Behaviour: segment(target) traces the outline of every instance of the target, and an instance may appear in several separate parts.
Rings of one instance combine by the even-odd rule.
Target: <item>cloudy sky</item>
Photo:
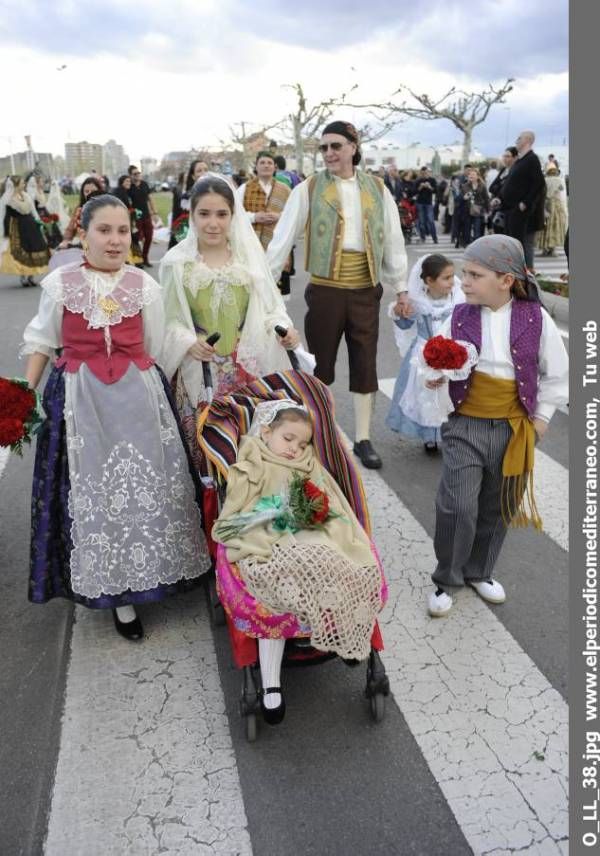
[[[230,126],[243,121],[253,128],[276,122],[295,106],[292,91],[285,85],[301,82],[310,103],[335,96],[358,84],[351,98],[359,103],[387,101],[400,84],[439,97],[453,85],[469,91],[516,77],[515,89],[476,131],[473,143],[487,155],[497,154],[522,128],[530,127],[537,131],[538,145],[560,146],[568,135],[568,0],[419,0],[410,3],[403,0],[251,0],[146,0],[134,3],[123,0],[52,0],[0,0],[0,68],[1,92],[0,155],[24,149],[24,134],[32,134],[34,149],[63,155],[65,141],[105,142],[112,137],[124,146],[133,161],[145,155],[160,158],[165,151],[216,144],[227,137]],[[409,120],[390,133],[389,140],[439,145],[460,139],[457,131],[448,121],[424,122]],[[345,108],[337,115],[362,125],[369,117],[357,109]]]

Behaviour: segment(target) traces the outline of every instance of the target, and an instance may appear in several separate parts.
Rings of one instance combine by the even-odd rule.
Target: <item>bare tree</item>
[[[514,79],[510,78],[499,88],[491,84],[482,92],[466,92],[453,87],[437,101],[426,94],[417,94],[403,84],[391,97],[407,92],[418,104],[414,107],[404,101],[399,104],[392,101],[378,104],[354,105],[350,106],[374,109],[384,114],[383,120],[378,114],[373,114],[381,121],[390,121],[393,116],[398,114],[412,118],[427,120],[446,119],[452,122],[463,134],[462,167],[467,162],[470,156],[474,128],[485,121],[492,106],[499,103],[504,103],[505,97],[513,88]]]
[[[241,164],[245,169],[253,163],[256,152],[256,142],[267,135],[267,132],[280,127],[282,124],[281,120],[270,125],[260,126],[258,130],[250,131],[251,123],[243,121],[237,123],[229,127],[229,142],[218,140],[225,150],[229,149],[233,143],[233,145],[241,148]]]
[[[296,158],[296,168],[302,173],[305,149],[309,150],[315,165],[318,149],[318,139],[319,133],[338,107],[345,103],[348,94],[356,89],[359,84],[354,84],[348,92],[336,97],[331,97],[310,106],[301,83],[285,84],[286,88],[292,89],[297,99],[295,106],[282,121],[282,127],[292,139]]]

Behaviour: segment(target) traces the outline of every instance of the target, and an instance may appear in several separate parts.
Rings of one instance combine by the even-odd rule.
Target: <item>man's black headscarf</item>
[[[354,125],[350,123],[342,121],[334,121],[327,125],[322,132],[322,135],[329,134],[336,134],[344,136],[347,140],[356,144],[357,148],[352,160],[354,166],[358,165],[361,160],[360,143],[358,133]]]

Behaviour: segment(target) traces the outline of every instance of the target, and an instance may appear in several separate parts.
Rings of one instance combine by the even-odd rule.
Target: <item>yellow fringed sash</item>
[[[533,479],[535,440],[535,429],[518,397],[516,381],[493,377],[481,372],[473,372],[468,398],[457,408],[460,414],[477,418],[498,419],[507,419],[513,432],[506,449],[503,460],[503,476],[501,510],[506,526],[523,527],[531,525],[541,531],[542,522],[535,503]]]
[[[357,289],[367,287],[373,285],[369,268],[367,253],[365,252],[350,251],[342,250],[341,257],[339,276],[334,280],[315,275],[311,275],[311,282],[318,284],[331,286],[339,288]]]

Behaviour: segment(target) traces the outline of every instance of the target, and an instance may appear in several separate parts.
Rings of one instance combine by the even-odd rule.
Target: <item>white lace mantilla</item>
[[[106,273],[83,267],[79,263],[76,267],[66,266],[57,272],[57,276],[49,276],[42,284],[48,295],[71,312],[83,315],[91,328],[102,328],[119,324],[124,318],[136,316],[143,308],[161,297],[160,286],[151,278],[133,269],[125,267],[114,274]]]
[[[251,278],[245,267],[235,262],[229,263],[219,268],[210,268],[200,257],[197,261],[185,263],[183,273],[183,285],[194,298],[201,289],[212,288],[210,303],[210,308],[213,313],[217,314],[222,305],[229,306],[235,305],[234,288],[244,288],[249,291],[251,284]]]

